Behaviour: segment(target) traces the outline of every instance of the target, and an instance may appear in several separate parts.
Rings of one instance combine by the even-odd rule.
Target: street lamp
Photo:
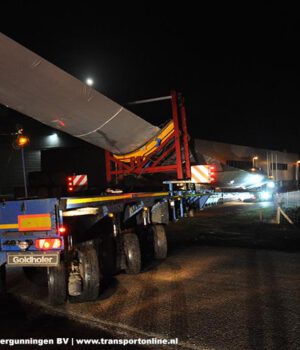
[[[255,170],[255,160],[258,160],[258,156],[254,156],[252,159],[252,166]]]
[[[52,133],[52,134],[47,136],[46,138],[45,136],[46,146],[47,147],[51,146],[54,147],[59,145],[59,135],[56,133]]]

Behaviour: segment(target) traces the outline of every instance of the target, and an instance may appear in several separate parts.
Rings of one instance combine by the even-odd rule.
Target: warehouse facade
[[[249,172],[263,174],[277,183],[278,187],[285,189],[292,189],[297,188],[299,179],[299,158],[298,154],[274,150],[232,144],[220,142],[197,139],[194,142],[194,151],[197,161],[204,164],[209,164],[213,163],[217,165],[219,171],[228,171],[231,169],[238,169]]]

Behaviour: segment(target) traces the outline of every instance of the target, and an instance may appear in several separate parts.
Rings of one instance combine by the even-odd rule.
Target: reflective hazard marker
[[[88,177],[86,174],[83,174],[79,175],[67,176],[67,187],[69,193],[73,192],[86,190],[88,186]]]
[[[194,165],[196,166],[191,166],[191,180],[195,183],[212,183],[216,181],[215,172],[215,166],[211,165]]]
[[[19,215],[18,218],[18,230],[21,231],[47,231],[52,229],[51,224],[51,218],[50,214],[33,214],[29,215]]]

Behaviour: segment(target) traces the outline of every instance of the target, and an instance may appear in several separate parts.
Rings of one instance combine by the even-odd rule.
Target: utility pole
[[[296,188],[298,191],[299,187],[299,167],[300,161],[299,159],[296,163],[295,176],[296,184]]]
[[[26,171],[25,160],[24,147],[28,145],[30,141],[28,137],[24,135],[23,134],[23,129],[21,129],[16,140],[16,145],[21,151],[22,168],[24,185],[24,193],[25,197],[28,197],[28,191],[27,182]]]
[[[23,175],[24,185],[24,191],[25,197],[28,197],[28,195],[27,183],[26,172],[25,162],[24,151],[24,147],[22,147],[21,150],[22,166]]]

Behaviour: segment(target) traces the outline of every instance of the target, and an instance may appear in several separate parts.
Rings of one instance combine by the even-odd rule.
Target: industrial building
[[[194,142],[195,161],[202,164],[213,164],[217,165],[220,176],[225,173],[226,177],[230,179],[228,183],[229,187],[234,187],[233,176],[228,177],[229,172],[236,172],[238,169],[246,172],[262,174],[275,181],[279,188],[290,189],[297,188],[299,179],[299,154],[282,151],[259,148],[206,140],[196,139]]]

